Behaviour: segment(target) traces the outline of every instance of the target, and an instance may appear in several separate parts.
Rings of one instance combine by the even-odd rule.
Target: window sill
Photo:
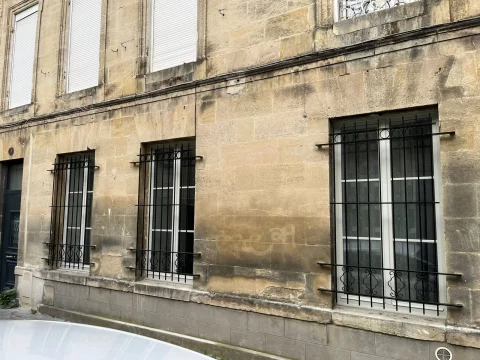
[[[56,97],[56,109],[61,110],[75,107],[77,105],[70,103],[73,101],[80,101],[86,98],[95,98],[98,94],[98,89],[102,86],[100,85],[93,87],[76,91],[75,92],[67,93],[62,94]],[[85,105],[84,103],[79,105]],[[92,101],[92,103],[96,101]]]
[[[165,88],[193,81],[197,62],[190,62],[170,68],[148,73],[145,76],[145,88],[147,92]]]
[[[366,29],[367,29],[383,25],[389,23],[415,18],[424,15],[424,0],[419,0],[417,1],[388,9],[377,11],[349,19],[344,20],[340,20],[334,23],[333,28],[333,33],[336,35],[343,35]]]
[[[446,337],[446,323],[444,318],[433,318],[402,313],[394,313],[372,309],[347,307],[345,306],[337,306],[332,312],[332,320],[333,324],[343,326],[404,337],[422,340],[435,341],[444,342]]]
[[[12,116],[29,113],[30,110],[33,105],[33,103],[28,104],[19,106],[13,108],[5,109],[1,114],[3,118],[7,118]]]

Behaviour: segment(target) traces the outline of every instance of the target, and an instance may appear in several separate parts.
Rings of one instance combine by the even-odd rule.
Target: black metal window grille
[[[139,161],[134,164],[140,165],[137,248],[132,250],[136,255],[136,266],[130,268],[137,271],[137,277],[143,277],[182,282],[191,282],[194,276],[198,276],[193,273],[193,258],[199,255],[194,252],[195,165],[197,157],[195,153],[195,144],[192,140],[151,147],[149,152],[140,153]]]
[[[322,264],[333,266],[335,286],[333,290],[321,289],[335,292],[339,303],[386,307],[397,309],[402,307],[425,313],[434,309],[438,315],[444,306],[458,306],[441,302],[445,295],[445,276],[450,274],[439,272],[442,267],[438,254],[443,252],[438,229],[442,219],[440,199],[439,162],[439,129],[435,118],[431,113],[417,112],[385,117],[371,117],[334,123],[334,131],[330,136],[330,144],[332,151],[334,188],[333,192],[332,213],[334,218],[335,254],[335,264]]]
[[[365,15],[369,13],[387,9],[413,2],[419,0],[337,0],[339,5],[339,9],[340,19],[343,20]]]
[[[74,155],[60,156],[56,159],[52,173],[54,177],[51,217],[50,242],[46,243],[48,250],[48,256],[47,260],[49,265],[56,268],[83,269],[91,265],[90,254],[91,246],[92,210],[94,170],[98,168],[95,164],[93,152]]]

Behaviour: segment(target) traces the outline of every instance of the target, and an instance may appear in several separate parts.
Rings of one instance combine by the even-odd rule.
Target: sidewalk
[[[14,309],[0,309],[0,321],[3,320],[36,320],[57,321],[61,321],[63,320],[54,318],[38,313],[33,314],[30,309],[20,308],[16,308]]]

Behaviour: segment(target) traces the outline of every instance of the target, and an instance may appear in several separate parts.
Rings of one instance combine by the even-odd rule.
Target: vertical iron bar
[[[337,263],[337,246],[338,242],[337,235],[337,219],[336,210],[337,206],[336,191],[336,156],[335,151],[337,150],[337,146],[334,145],[332,151],[330,151],[330,156],[332,159],[331,163],[333,164],[332,169],[333,167],[333,177],[332,181],[333,185],[333,194],[334,204],[332,204],[333,211],[333,257],[334,263]],[[334,278],[333,285],[335,290],[339,285],[337,275],[337,266],[334,266],[333,269],[334,274]],[[335,135],[330,135],[329,138],[332,145],[334,142]],[[335,292],[335,302],[338,303],[338,294],[339,293]],[[343,243],[341,247],[343,249]],[[333,126],[330,127],[333,128]],[[341,173],[340,176],[341,179]],[[332,267],[329,268],[332,269]]]
[[[380,247],[381,263],[381,267],[383,270],[384,266],[383,243],[384,238],[383,229],[383,206],[382,187],[383,183],[382,176],[381,149],[379,140],[380,134],[377,130],[377,141],[376,141],[378,152],[377,159],[379,182],[379,188],[380,210]],[[382,299],[383,309],[385,309],[385,279],[384,281],[385,275],[385,271],[381,270],[382,272]],[[378,117],[377,122],[377,129],[379,129],[381,125]]]
[[[145,226],[145,220],[148,215],[150,210],[147,205],[147,197],[149,193],[149,189],[146,187],[149,185],[148,174],[149,161],[148,155],[148,151],[146,150],[143,156],[140,156],[140,166],[141,164],[140,172],[143,166],[143,200],[141,212],[142,230],[142,236],[141,240],[142,244],[141,250],[149,249],[150,230]],[[143,278],[145,272],[148,278],[148,254],[143,251],[142,250],[140,260],[141,262],[141,269],[140,276]],[[140,178],[139,183],[140,185]]]
[[[406,142],[405,137],[407,130],[405,127],[405,123],[404,116],[402,116],[403,135],[403,152],[404,182],[404,186],[405,196],[404,194],[405,202],[405,212],[406,234],[407,256],[407,270],[410,270],[410,265],[409,254],[410,256],[409,247],[409,237],[408,230],[409,232],[408,221],[408,214],[407,181],[406,150]],[[411,287],[410,279],[411,273],[407,272],[408,293],[409,299],[409,312],[411,312],[411,294],[410,285]],[[396,253],[393,255],[396,256]]]
[[[139,171],[138,190],[137,195],[138,193],[138,205],[139,205],[137,209],[137,232],[136,230],[137,237],[136,241],[135,262],[135,269],[136,267],[135,274],[135,280],[137,280],[138,270],[142,266],[139,266],[138,259],[138,252],[141,247],[138,240],[142,238],[140,234],[140,223],[142,206],[146,205],[140,202],[141,186],[141,177],[142,155],[142,147],[140,147],[139,158]]]
[[[349,304],[349,294],[350,290],[348,285],[350,276],[348,268],[349,264],[348,238],[348,206],[347,185],[346,187],[347,181],[347,165],[346,167],[347,158],[346,154],[347,148],[347,144],[342,144],[341,146],[343,150],[343,164],[344,172],[343,177],[344,199],[345,205],[343,205],[345,212],[345,262],[344,270],[345,272],[345,286],[347,298],[347,304]],[[343,132],[345,132],[345,124],[341,127],[343,128]],[[342,135],[342,143],[343,141],[343,137],[347,135]],[[342,244],[344,240],[342,237]]]
[[[360,237],[359,216],[359,206],[358,201],[359,203],[358,194],[358,155],[357,146],[358,142],[356,138],[354,147],[355,169],[355,190],[356,206],[356,210],[357,244],[357,279],[358,283],[357,287],[358,289],[358,293],[361,294],[360,283],[361,283],[360,278],[360,242],[359,235]],[[358,138],[357,128],[357,124],[355,121],[354,125],[355,137]],[[358,303],[360,307],[361,302],[361,298],[358,294]]]
[[[152,210],[149,204],[154,204],[152,192],[153,183],[152,178],[152,171],[154,171],[154,166],[153,168],[154,160],[153,149],[150,150],[150,155],[146,157],[145,176],[145,181],[146,187],[148,184],[148,190],[144,192],[148,194],[148,202],[145,203],[146,214],[143,216],[148,216],[149,218]],[[147,243],[147,247],[150,251],[146,253],[145,261],[146,273],[147,278],[148,278],[151,265],[152,265],[152,257],[153,253],[151,251],[154,247],[154,235],[153,228],[147,219],[148,228]]]
[[[366,133],[365,131],[367,141],[365,143],[366,147],[367,177],[367,205],[368,227],[368,244],[369,250],[368,248],[369,254],[369,273],[370,293],[370,297],[371,307],[373,307],[373,299],[372,276],[372,257],[371,234],[371,230],[370,203],[369,205],[370,199],[370,176],[369,171],[370,173],[369,160],[369,148],[370,144],[368,140],[369,140],[368,123],[369,122],[365,121],[365,125]],[[360,273],[360,267],[359,270]]]
[[[397,279],[398,278],[397,273],[398,269],[396,265],[396,258],[395,254],[396,250],[396,245],[395,222],[395,200],[394,196],[393,163],[393,145],[392,136],[390,136],[390,160],[389,158],[390,166],[390,174],[391,190],[390,197],[391,195],[392,219],[392,223],[393,245],[393,256],[394,264],[393,268],[394,284],[395,288],[393,291],[395,299],[395,303],[396,311],[398,311],[398,297],[399,299]],[[390,134],[393,134],[392,125],[392,121],[390,117],[389,123]]]
[[[52,256],[52,245],[55,251],[55,238],[57,234],[56,227],[56,213],[58,212],[58,208],[56,206],[56,202],[58,197],[57,192],[58,185],[57,164],[57,158],[55,158],[53,175],[54,177],[53,182],[52,197],[51,220],[52,218],[50,229],[50,237],[48,249],[49,252],[48,257]],[[55,257],[51,258],[52,264],[55,259]],[[50,259],[48,262],[50,268]]]
[[[438,272],[438,262],[437,233],[436,202],[436,196],[435,192],[437,179],[435,177],[434,151],[433,140],[433,136],[431,135],[429,136],[430,142],[430,157],[431,165],[432,187],[432,200],[433,218],[434,224],[433,228],[434,232],[434,248],[435,252],[434,257],[435,270]],[[435,286],[434,291],[436,291],[437,297],[435,300],[437,311],[437,316],[439,316],[439,307],[438,303],[440,302],[439,283],[438,275],[436,273],[434,276],[435,282]],[[429,123],[433,123],[433,120],[431,114],[429,114]],[[433,129],[431,131],[433,134]]]
[[[158,155],[158,149],[153,150],[154,156],[152,163],[151,170],[153,172],[150,177],[152,182],[151,186],[153,197],[150,202],[153,206],[149,207],[153,214],[151,218],[152,224],[150,225],[151,231],[151,242],[152,252],[150,253],[151,265],[156,261],[156,255],[158,254],[158,275],[160,278],[161,262],[161,253],[156,253],[156,239],[157,229],[160,236],[160,251],[161,249],[161,244],[162,228],[161,224],[162,218],[162,207],[157,206],[157,202],[159,198],[162,199],[163,197],[163,183],[161,189],[159,189],[158,178],[158,174],[159,172],[157,159]],[[160,209],[160,227],[158,227],[157,220],[157,212],[159,207]],[[151,270],[155,270],[154,268]]]
[[[421,263],[424,259],[423,250],[423,236],[422,232],[423,232],[421,209],[421,197],[420,182],[421,184],[420,175],[420,164],[419,153],[420,149],[418,141],[418,136],[416,136],[416,146],[417,180],[417,191],[418,205],[417,203],[418,208],[419,228],[420,241],[420,245]],[[422,281],[422,304],[423,314],[425,314],[425,294],[423,280]],[[418,123],[418,117],[419,116],[415,115],[415,123]],[[426,204],[424,198],[424,204]]]

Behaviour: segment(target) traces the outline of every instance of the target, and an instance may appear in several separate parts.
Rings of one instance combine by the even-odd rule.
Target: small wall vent
[[[450,350],[444,347],[440,347],[436,349],[435,354],[437,360],[453,360],[453,358],[452,354]]]

